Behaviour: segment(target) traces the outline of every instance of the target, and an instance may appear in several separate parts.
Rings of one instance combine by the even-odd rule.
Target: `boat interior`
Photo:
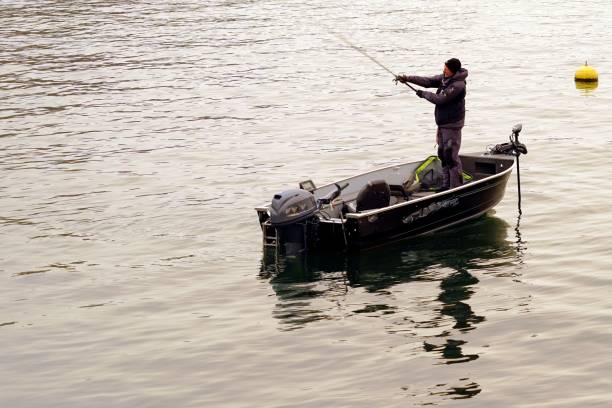
[[[337,190],[336,184],[344,187],[340,195],[328,203],[322,206],[320,213],[323,219],[331,220],[340,218],[347,214],[369,211],[436,194],[439,189],[435,184],[417,183],[415,179],[415,172],[424,162],[420,161],[393,166],[362,174],[311,190],[317,200],[323,198]],[[464,184],[470,183],[490,177],[505,171],[512,167],[514,160],[513,156],[477,153],[460,155],[464,173]],[[428,176],[421,173],[420,180]]]

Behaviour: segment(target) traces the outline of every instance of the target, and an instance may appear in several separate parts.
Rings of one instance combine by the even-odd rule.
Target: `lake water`
[[[612,198],[612,100],[610,47],[612,11],[607,1],[353,1],[109,1],[3,1],[0,5],[0,170],[0,378],[0,407],[395,407],[418,406],[473,407],[608,407],[612,398],[612,249],[610,205]],[[392,82],[390,75],[328,33],[337,30],[396,72],[427,75],[440,73],[444,60],[456,55],[470,72],[462,152],[506,141],[513,124],[520,122],[529,154],[520,158],[524,213],[518,218],[516,180],[513,176],[503,201],[491,213],[471,223],[423,239],[400,242],[357,255],[275,260],[264,252],[254,207],[269,202],[273,194],[310,177],[319,185],[390,164],[423,159],[434,152],[433,106]],[[576,90],[573,73],[586,60],[601,73],[597,90]]]

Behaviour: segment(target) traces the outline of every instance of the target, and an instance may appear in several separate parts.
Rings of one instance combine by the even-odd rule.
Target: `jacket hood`
[[[465,82],[466,79],[468,75],[468,73],[467,69],[463,68],[462,68],[456,73],[450,77],[443,77],[443,74],[442,77],[442,83],[445,87],[446,86],[453,82],[458,81]]]
[[[468,70],[464,68],[460,68],[452,77],[449,78],[453,80],[465,81],[468,75]]]

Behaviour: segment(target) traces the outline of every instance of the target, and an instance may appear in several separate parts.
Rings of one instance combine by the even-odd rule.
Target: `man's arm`
[[[463,83],[455,83],[450,86],[438,94],[426,91],[421,91],[421,97],[436,105],[440,105],[445,104],[453,100],[463,91],[464,87]]]
[[[425,77],[410,75],[399,75],[397,79],[401,82],[408,82],[427,88],[436,88],[440,86],[442,79],[442,75],[438,75],[429,77]]]

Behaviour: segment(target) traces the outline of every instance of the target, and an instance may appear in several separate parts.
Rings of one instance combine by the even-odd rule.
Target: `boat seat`
[[[387,182],[383,180],[373,180],[361,189],[356,199],[356,212],[364,211],[386,207],[390,205],[390,188]]]

